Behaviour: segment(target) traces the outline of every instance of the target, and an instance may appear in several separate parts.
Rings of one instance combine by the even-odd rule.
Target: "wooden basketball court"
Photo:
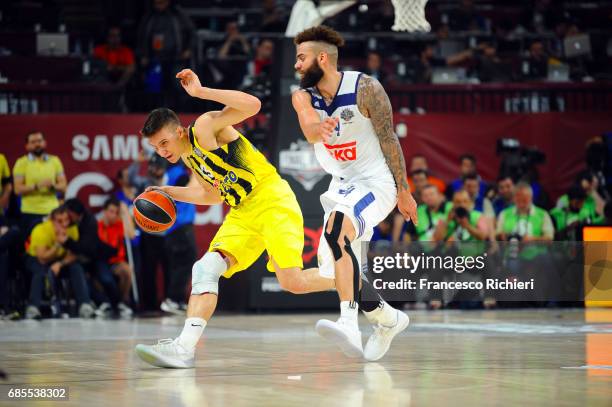
[[[603,310],[480,311],[409,312],[413,323],[395,342],[386,357],[377,363],[348,359],[317,336],[313,328],[320,314],[300,314],[238,316],[230,315],[216,317],[209,325],[197,350],[196,369],[170,370],[151,367],[138,359],[133,350],[136,343],[151,343],[160,338],[175,337],[180,331],[184,320],[178,317],[111,321],[107,320],[59,320],[0,322],[0,366],[10,377],[0,384],[3,393],[0,406],[55,405],[60,402],[10,401],[5,397],[9,388],[29,386],[68,386],[70,400],[58,405],[117,406],[121,405],[206,406],[360,406],[487,405],[612,406],[612,312]],[[361,319],[365,342],[371,330]]]

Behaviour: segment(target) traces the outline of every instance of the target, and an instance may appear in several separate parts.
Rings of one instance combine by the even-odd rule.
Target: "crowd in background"
[[[187,283],[196,254],[193,226],[195,211],[193,205],[179,203],[177,223],[163,236],[141,234],[129,215],[133,198],[150,185],[186,185],[190,175],[182,165],[169,167],[164,159],[143,157],[117,174],[116,189],[98,214],[93,214],[76,198],[64,200],[67,181],[60,158],[46,152],[44,132],[33,132],[26,136],[26,154],[10,166],[0,154],[0,310],[8,316],[34,318],[65,315],[131,317],[136,296],[141,311],[184,312]],[[215,87],[246,90],[262,99],[264,115],[270,111],[275,48],[287,25],[292,1],[213,0],[211,6],[233,8],[240,12],[208,14],[200,20],[197,1],[145,0],[138,2],[108,2],[111,12],[101,14],[104,24],[77,26],[75,20],[69,23],[58,2],[41,8],[42,14],[20,12],[19,7],[32,7],[44,1],[11,2],[0,6],[3,33],[45,30],[52,32],[66,30],[71,34],[70,54],[87,61],[87,71],[72,80],[107,84],[122,91],[118,111],[146,111],[159,106],[169,106],[178,111],[206,111],[216,107],[206,102],[193,102],[179,87],[174,75],[181,67],[195,67],[203,82]],[[340,62],[341,68],[359,69],[379,79],[387,89],[406,83],[436,83],[440,69],[457,68],[453,75],[472,83],[547,80],[567,67],[568,80],[587,81],[609,78],[612,52],[611,12],[583,19],[571,3],[542,0],[503,3],[519,13],[491,17],[485,1],[429,2],[427,10],[433,34],[408,38],[391,34],[394,11],[390,1],[369,2],[369,9],[357,4],[326,22],[348,35]],[[375,230],[376,244],[427,241],[580,240],[581,227],[586,224],[611,224],[609,165],[596,160],[605,140],[595,139],[587,148],[585,167],[571,187],[556,203],[550,201],[534,170],[525,175],[501,170],[497,180],[483,180],[478,173],[477,158],[468,153],[459,157],[456,180],[440,180],[423,156],[414,156],[407,162],[410,184],[419,205],[419,224],[416,228],[394,213]],[[575,56],[566,55],[566,40],[589,34],[591,51]],[[257,124],[247,132],[258,148],[266,150],[266,131]],[[12,40],[0,45],[1,56],[20,55],[20,42]],[[374,36],[366,40],[358,35],[365,32],[388,33],[388,37]],[[433,301],[432,308],[444,306],[444,301]],[[198,31],[206,31],[203,45]],[[162,270],[163,278],[157,279],[157,269]]]
[[[132,317],[136,304],[139,312],[162,310],[171,313],[184,313],[191,268],[196,259],[196,248],[194,231],[195,205],[177,202],[177,219],[173,226],[162,234],[143,234],[134,223],[131,213],[134,198],[149,186],[168,185],[186,186],[191,172],[182,164],[171,165],[156,154],[146,158],[143,152],[134,163],[118,172],[113,193],[105,201],[100,213],[92,214],[78,198],[65,199],[67,181],[61,159],[47,152],[47,143],[42,131],[33,131],[25,136],[26,153],[10,166],[4,155],[0,153],[0,172],[2,179],[0,206],[0,314],[8,318],[38,319],[47,316],[56,318],[77,315],[83,318],[100,317]],[[158,278],[158,270],[162,272],[163,278]]]
[[[611,9],[606,8],[599,14],[573,3],[538,0],[498,4],[484,1],[463,0],[459,2],[429,1],[426,11],[432,25],[432,34],[403,37],[392,34],[394,10],[390,0],[368,2],[366,7],[358,3],[325,22],[347,35],[340,62],[341,68],[363,70],[390,87],[407,83],[471,83],[533,81],[589,81],[609,79],[612,54]],[[30,12],[38,2],[17,2],[12,6],[3,6],[4,31],[18,33],[37,28],[52,32],[59,27],[70,33],[70,54],[87,61],[82,77],[71,80],[108,84],[123,91],[118,105],[121,111],[147,111],[156,106],[167,105],[181,111],[202,111],[202,104],[189,99],[180,89],[173,75],[182,68],[191,67],[198,71],[203,82],[215,87],[247,90],[266,102],[271,88],[271,71],[274,64],[275,48],[287,25],[293,1],[219,1],[204,8],[197,2],[186,0],[154,0],[132,3],[107,10],[99,3],[101,25],[79,25],[74,21],[65,22],[67,13],[60,4],[48,9],[43,17]],[[0,50],[4,56],[24,54],[20,41],[9,41],[0,45]],[[372,37],[360,37],[360,33],[377,33]],[[225,9],[233,11],[229,13],[218,12]],[[263,112],[268,112],[265,102]]]
[[[171,165],[158,155],[146,156],[144,152],[129,166],[117,172],[114,189],[98,214],[91,213],[78,198],[64,199],[67,183],[61,159],[48,152],[43,131],[33,131],[25,136],[25,154],[16,160],[11,168],[4,155],[0,154],[0,312],[6,317],[31,319],[77,315],[81,317],[132,317],[136,304],[138,312],[159,311],[184,314],[191,269],[197,255],[194,231],[195,205],[177,202],[177,218],[173,227],[163,234],[141,233],[132,220],[131,209],[134,198],[150,186],[168,185],[185,186],[190,182],[190,171],[182,164]],[[400,243],[415,242],[434,246],[439,243],[581,241],[584,225],[612,225],[612,202],[610,198],[610,169],[609,138],[598,137],[589,141],[585,153],[585,166],[569,189],[555,202],[550,201],[545,186],[538,183],[537,168],[523,168],[522,172],[504,170],[512,167],[502,160],[501,171],[494,184],[480,178],[476,157],[468,153],[458,157],[457,178],[449,181],[438,178],[424,155],[413,155],[407,162],[408,178],[412,192],[418,204],[418,226],[406,221],[395,211],[375,229],[372,247],[374,251]],[[542,267],[537,258],[526,256],[523,268]],[[429,301],[429,306],[435,310],[448,304],[441,298]],[[492,306],[496,303],[490,300],[485,306]]]
[[[425,157],[417,154],[408,161],[409,180],[412,192],[418,205],[418,226],[408,222],[396,211],[376,227],[372,240],[374,249],[384,249],[400,244],[421,243],[416,251],[431,251],[433,247],[442,248],[453,243],[469,247],[478,242],[489,242],[489,248],[497,242],[514,242],[522,245],[520,269],[540,273],[548,271],[542,265],[542,261],[553,256],[550,251],[542,251],[539,256],[530,255],[528,246],[537,245],[541,242],[578,242],[583,240],[582,227],[592,225],[612,225],[612,206],[610,180],[612,164],[609,152],[610,137],[597,137],[589,141],[585,151],[585,165],[566,192],[553,203],[548,196],[545,187],[538,182],[537,167],[525,168],[523,173],[517,171],[505,172],[506,166],[502,160],[501,171],[494,182],[488,182],[479,175],[476,157],[467,153],[458,157],[457,178],[448,182],[436,177],[435,170],[430,168]],[[429,302],[431,308],[438,309],[445,304],[440,298]]]

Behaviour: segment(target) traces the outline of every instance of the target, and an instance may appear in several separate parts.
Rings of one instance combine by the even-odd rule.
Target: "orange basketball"
[[[158,190],[153,190],[144,192],[135,198],[133,212],[135,221],[142,230],[149,233],[160,233],[170,228],[174,223],[176,219],[176,205],[174,201],[169,195],[162,191]]]

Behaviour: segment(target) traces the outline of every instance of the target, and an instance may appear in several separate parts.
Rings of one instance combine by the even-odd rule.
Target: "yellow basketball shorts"
[[[266,249],[269,258],[267,265],[268,270],[273,272],[272,258],[280,268],[303,267],[302,255],[304,243],[304,229],[302,212],[294,194],[287,182],[281,178],[262,181],[245,201],[237,207],[231,208],[223,223],[210,244],[209,251],[217,251],[230,254],[236,259],[236,263],[222,275],[227,278],[251,266]]]

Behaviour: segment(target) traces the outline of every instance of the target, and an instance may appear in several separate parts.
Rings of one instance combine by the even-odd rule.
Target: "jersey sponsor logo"
[[[327,150],[334,159],[338,161],[355,161],[357,158],[356,141],[352,141],[352,142],[341,144],[332,145],[324,144]]]

